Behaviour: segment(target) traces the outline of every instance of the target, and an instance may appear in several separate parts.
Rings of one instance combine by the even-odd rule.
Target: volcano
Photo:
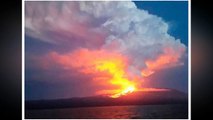
[[[169,89],[165,91],[137,91],[133,92],[130,94],[125,95],[118,98],[112,98],[106,95],[101,95],[86,97],[79,97],[63,99],[43,100],[31,100],[25,101],[25,105],[26,109],[46,109],[63,108],[67,108],[84,107],[88,107],[107,106],[116,106],[135,105],[147,105],[176,104],[187,104],[188,102],[188,96],[186,93],[182,92],[173,89]]]

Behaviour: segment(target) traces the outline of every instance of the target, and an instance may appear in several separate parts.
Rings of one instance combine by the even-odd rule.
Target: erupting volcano
[[[133,92],[134,90],[135,92],[135,87],[133,86],[129,86],[123,90],[119,93],[112,95],[109,97],[116,98],[122,96],[120,95],[125,95]]]
[[[138,76],[130,77],[127,71],[128,65],[127,66],[128,60],[124,57],[119,54],[114,53],[110,53],[104,50],[98,51],[90,51],[86,49],[80,49],[82,50],[75,51],[75,52],[68,55],[60,55],[56,53],[52,53],[46,58],[50,58],[55,60],[58,61],[58,64],[61,64],[67,67],[74,67],[80,71],[81,73],[88,74],[95,74],[95,77],[92,79],[97,83],[95,84],[105,86],[113,89],[103,90],[97,91],[97,94],[108,94],[110,97],[115,98],[119,97],[119,96],[127,94],[137,90],[137,86],[139,85],[139,81],[137,77]]]
[[[131,59],[126,56],[122,54],[117,52],[113,52],[106,49],[97,50],[93,50],[83,49],[83,48],[67,54],[61,54],[54,52],[53,52],[49,54],[43,58],[41,59],[46,59],[42,61],[49,61],[54,60],[56,64],[62,65],[65,69],[74,68],[77,70],[82,74],[89,75],[93,75],[93,82],[98,86],[103,86],[104,89],[99,90],[95,93],[100,94],[108,94],[110,97],[115,98],[119,97],[123,95],[129,94],[135,91],[142,89],[142,79],[143,79],[154,73],[155,70],[162,69],[162,68],[167,66],[176,64],[179,58],[179,56],[171,54],[166,53],[160,56],[154,60],[146,60],[146,66],[144,67],[139,68],[135,67],[131,64]],[[48,66],[48,63],[43,64]],[[135,69],[130,69],[130,68],[134,68]]]
[[[27,68],[32,69],[28,75],[29,79],[38,80],[45,84],[49,82],[55,84],[58,88],[52,87],[53,90],[63,91],[64,94],[57,94],[58,97],[79,96],[102,95],[102,94],[110,96],[112,98],[118,98],[146,88],[144,82],[150,80],[149,87],[156,82],[148,78],[163,69],[166,69],[184,65],[183,59],[186,57],[186,46],[178,39],[169,34],[169,24],[160,17],[152,14],[147,11],[142,9],[138,9],[134,2],[130,1],[118,2],[119,1],[91,2],[86,1],[58,2],[51,1],[51,2],[27,2],[26,4],[25,23],[26,35],[31,37],[26,42],[32,46],[26,48],[30,52],[26,53]],[[34,42],[28,42],[29,40],[33,41],[40,46],[38,47],[33,47]],[[66,92],[71,91],[72,93]],[[58,92],[53,92],[54,94]]]
[[[25,74],[25,92],[25,103],[25,118],[30,119],[136,119],[165,119],[178,118],[184,119],[188,117],[188,97],[187,93],[188,89],[188,53],[187,49],[188,43],[188,11],[187,13],[189,2],[185,1],[166,2],[124,1],[25,1],[24,4],[24,32],[25,54],[24,58],[25,66],[24,70]]]
[[[116,90],[119,92],[117,93],[109,93],[114,95],[109,95],[114,98],[133,92],[136,89],[134,84],[137,84],[132,81],[131,81],[126,77],[125,79],[125,64],[121,62],[123,61],[117,60],[107,60],[107,59],[104,61],[99,61],[96,67],[97,70],[102,71],[107,71],[112,76],[110,80],[109,78],[109,82],[113,85],[116,85],[120,87],[120,89]]]

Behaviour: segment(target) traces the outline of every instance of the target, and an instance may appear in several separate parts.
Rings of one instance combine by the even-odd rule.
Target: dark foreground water
[[[36,110],[25,110],[25,118],[47,118],[58,119],[62,118],[67,119],[71,118],[80,119],[84,119],[88,118],[93,119],[97,118],[100,119],[105,119],[103,118],[109,119],[114,118],[114,119],[118,118],[127,119],[133,118],[137,119],[141,118],[148,119],[150,118],[155,119],[162,119],[166,118],[173,119],[183,119],[181,118],[187,119],[188,115],[188,109],[187,104],[173,104],[171,105],[152,105],[132,106],[115,106],[95,107],[74,108],[56,109]]]

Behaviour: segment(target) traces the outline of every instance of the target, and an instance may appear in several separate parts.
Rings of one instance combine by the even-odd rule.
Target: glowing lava
[[[134,86],[130,86],[128,87],[119,93],[112,95],[109,97],[116,98],[117,98],[123,95],[125,95],[131,93],[135,90],[135,87]]]
[[[93,50],[83,49],[79,49],[75,51],[68,54],[62,55],[58,53],[54,52],[50,54],[50,60],[45,61],[49,61],[53,60],[64,66],[65,69],[74,68],[83,74],[92,76],[93,83],[97,86],[101,86],[103,88],[99,88],[96,92],[96,94],[104,94],[109,96],[113,98],[117,98],[121,96],[129,94],[135,91],[139,91],[141,88],[140,89],[141,82],[141,78],[129,71],[129,59],[121,54],[114,52],[109,52],[105,50]],[[166,54],[160,56],[154,60],[148,60],[145,62],[147,67],[140,70],[143,77],[147,77],[153,74],[155,71],[165,67],[165,66],[172,65],[172,63],[176,63],[178,59],[178,56],[174,55]]]
[[[97,62],[100,63],[96,66],[96,70],[97,69],[101,71],[105,71],[109,72],[112,76],[110,80],[110,82],[111,84],[119,86],[120,88],[120,89],[116,91],[118,92],[112,93],[111,93],[110,97],[115,98],[131,93],[135,90],[136,90],[135,83],[127,78],[125,75],[125,65],[121,59],[109,59],[111,60],[107,59],[109,60],[102,60]]]

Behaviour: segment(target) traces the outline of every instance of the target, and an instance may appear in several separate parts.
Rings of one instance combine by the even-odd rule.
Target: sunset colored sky
[[[111,2],[105,4],[97,2],[93,3],[87,2],[25,2],[26,11],[25,12],[25,66],[25,99],[51,99],[75,97],[90,96],[99,93],[109,93],[113,91],[120,92],[133,87],[138,88],[167,88],[176,89],[187,93],[188,85],[188,22],[188,6],[187,2]]]

